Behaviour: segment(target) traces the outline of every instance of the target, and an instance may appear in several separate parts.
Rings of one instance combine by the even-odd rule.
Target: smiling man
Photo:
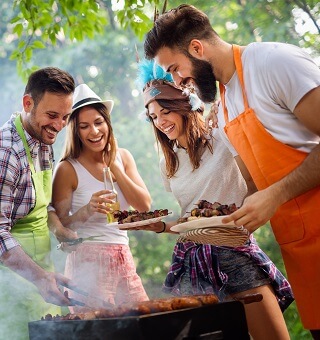
[[[213,29],[206,14],[189,5],[182,5],[159,16],[145,40],[145,54],[148,59],[154,58],[159,65],[172,74],[176,84],[180,85],[193,83],[200,98],[206,102],[213,102],[217,93],[216,80],[219,83],[223,109],[219,111],[218,122],[222,135],[226,134],[230,141],[226,140],[241,169],[247,176],[249,171],[259,191],[246,198],[241,208],[224,219],[225,223],[233,220],[236,225],[244,225],[251,233],[270,219],[275,236],[280,245],[288,276],[293,289],[299,312],[304,326],[311,330],[315,339],[320,339],[320,264],[316,260],[320,252],[320,95],[320,69],[306,53],[296,46],[274,42],[262,43],[252,43],[246,46],[233,45],[221,39]]]
[[[0,129],[0,206],[1,210],[0,221],[0,317],[1,321],[0,332],[2,338],[28,339],[28,322],[36,320],[49,313],[53,315],[61,312],[57,305],[69,305],[69,301],[60,291],[58,285],[70,284],[69,280],[59,274],[55,274],[50,257],[50,242],[47,207],[51,201],[53,152],[51,145],[55,142],[57,135],[66,124],[71,112],[74,88],[74,79],[66,72],[51,66],[34,72],[29,78],[22,101],[24,111],[14,114]],[[63,228],[56,217],[54,212],[49,212],[50,217],[55,219],[56,225],[62,233]]]

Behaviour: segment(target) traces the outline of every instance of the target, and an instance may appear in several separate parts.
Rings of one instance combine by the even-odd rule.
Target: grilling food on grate
[[[181,223],[194,220],[200,218],[206,218],[215,216],[219,216],[228,215],[232,213],[238,209],[235,203],[230,204],[228,205],[224,205],[218,202],[216,202],[212,203],[205,200],[200,200],[194,205],[197,205],[197,207],[191,210],[190,214],[191,215],[187,217],[183,217],[178,220],[179,223]]]
[[[199,307],[218,303],[218,299],[216,295],[212,294],[207,295],[203,295],[185,296],[169,298],[157,299],[147,301],[139,302],[125,303],[118,306],[113,309],[99,309],[84,313],[68,314],[64,316],[60,316],[58,315],[53,317],[51,314],[48,314],[40,320],[48,321],[79,320],[87,320],[105,318],[116,318],[120,317],[146,315],[154,313],[165,312],[182,309]]]
[[[158,209],[158,210],[142,212],[138,212],[137,210],[125,211],[127,210],[121,211],[115,211],[114,213],[114,217],[118,222],[120,224],[135,222],[146,220],[159,217],[166,216],[168,215],[168,209]]]

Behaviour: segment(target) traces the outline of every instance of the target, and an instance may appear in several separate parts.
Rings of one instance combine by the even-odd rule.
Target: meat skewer
[[[180,218],[178,222],[181,223],[186,222],[192,219],[200,217],[206,217],[223,216],[228,215],[232,213],[238,209],[238,208],[235,203],[230,204],[228,205],[224,204],[224,205],[217,202],[212,203],[208,201],[204,200],[200,200],[195,204],[197,207],[192,209],[189,213],[191,217],[186,217]]]
[[[114,212],[114,216],[118,221],[119,224],[128,223],[146,220],[159,217],[166,216],[169,214],[168,209],[158,209],[153,211],[139,212],[137,210],[125,211],[127,210],[121,211],[116,211]]]

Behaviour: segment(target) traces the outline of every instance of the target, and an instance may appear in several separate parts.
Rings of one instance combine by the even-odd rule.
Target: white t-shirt
[[[166,175],[165,164],[165,159],[161,158],[160,165],[161,173],[164,185],[167,191],[172,192],[181,207],[181,216],[183,216],[197,206],[193,205],[200,199],[204,199],[212,203],[217,202],[224,204],[236,203],[237,207],[241,205],[243,198],[247,192],[247,186],[232,155],[222,140],[218,129],[213,129],[213,154],[207,149],[202,156],[200,168],[193,170],[189,157],[185,149],[176,147],[175,151],[179,160],[179,166],[178,170],[172,178],[168,179]]]
[[[93,242],[100,242],[112,244],[123,244],[128,245],[129,241],[127,234],[127,231],[119,230],[116,226],[107,224],[107,215],[96,212],[84,223],[81,226],[77,231],[78,237],[89,237],[95,235],[104,235],[104,237],[98,238]],[[74,168],[78,178],[78,185],[76,189],[73,193],[72,200],[71,213],[74,213],[89,202],[93,193],[104,189],[104,183],[98,180],[82,165],[77,161],[68,159]],[[114,184],[118,194],[118,199],[120,203],[121,210],[129,210],[129,205],[116,181]],[[122,164],[120,153],[117,153],[117,158],[120,162]],[[109,183],[108,189],[112,189],[111,183]]]
[[[241,56],[245,87],[249,105],[255,112],[258,118],[269,133],[276,139],[301,151],[310,152],[315,146],[319,144],[320,138],[305,127],[292,113],[301,98],[311,90],[320,85],[320,70],[307,53],[294,45],[269,42],[271,43],[252,43],[247,46]],[[225,85],[226,91],[225,97],[230,121],[236,117],[244,111],[244,107],[241,89],[238,77],[235,71],[229,82]],[[221,104],[218,115],[219,127],[222,130],[225,124]],[[227,143],[233,155],[237,154],[229,142]]]

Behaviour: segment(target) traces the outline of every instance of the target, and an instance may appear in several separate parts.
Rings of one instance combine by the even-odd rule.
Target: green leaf
[[[18,16],[15,17],[9,21],[11,22],[9,23],[13,24],[21,20],[22,19]]]
[[[26,62],[29,62],[31,60],[33,52],[33,50],[31,46],[30,46],[26,47],[26,48],[24,52],[24,54]]]
[[[33,48],[44,49],[46,47],[44,43],[41,41],[37,40],[33,42],[32,46]]]
[[[18,36],[19,37],[20,37],[23,31],[23,29],[24,29],[22,24],[20,23],[18,23],[18,24],[14,26],[13,31],[14,34],[15,32]]]
[[[18,49],[21,50],[25,47],[26,43],[23,39],[22,41],[20,41],[18,45]]]
[[[9,60],[13,60],[18,59],[20,55],[20,51],[18,50],[14,50],[11,54],[9,58]]]

